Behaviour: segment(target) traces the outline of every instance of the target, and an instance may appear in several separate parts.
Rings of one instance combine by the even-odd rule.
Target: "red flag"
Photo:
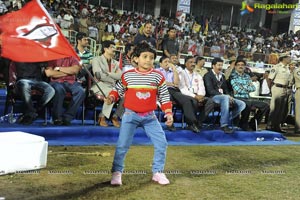
[[[23,8],[18,11],[6,14],[0,17],[0,26],[2,45],[1,57],[2,56],[18,62],[37,62],[53,60],[66,57],[73,56],[80,60],[75,51],[61,32],[60,28],[57,26],[39,0],[33,0],[25,5]]]

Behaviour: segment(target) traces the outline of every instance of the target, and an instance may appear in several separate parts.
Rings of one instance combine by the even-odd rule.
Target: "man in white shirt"
[[[249,93],[250,97],[257,96],[259,96],[260,92],[260,82],[258,81],[258,77],[255,75],[254,75],[251,77],[252,81],[252,82],[255,87],[255,90],[256,91],[252,92]]]
[[[195,72],[194,71],[195,65],[195,61],[194,57],[190,56],[189,56],[185,58],[185,68],[179,75],[180,84],[179,82],[179,88],[182,94],[192,97],[194,99],[193,101],[195,109],[199,111],[200,113],[198,124],[199,127],[201,128],[203,122],[210,112],[212,112],[214,108],[214,104],[211,98],[205,98],[206,92],[203,79],[199,73]]]
[[[268,70],[266,71],[265,72],[263,76],[263,79],[261,83],[261,95],[264,96],[270,96],[270,89],[268,85],[267,79],[269,75],[269,71]]]
[[[63,22],[60,23],[63,23],[63,24],[60,25],[65,27],[61,27],[64,28],[68,29],[72,26],[70,25],[74,25],[74,19],[72,15],[70,10],[67,10],[65,15],[63,17],[64,23]]]

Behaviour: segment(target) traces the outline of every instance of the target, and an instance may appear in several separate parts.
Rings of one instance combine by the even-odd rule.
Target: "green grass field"
[[[166,165],[166,173],[172,184],[165,186],[161,186],[151,182],[151,167],[153,151],[153,146],[132,146],[126,158],[126,172],[123,176],[123,185],[119,187],[112,187],[109,183],[111,175],[110,170],[114,152],[114,147],[110,146],[70,147],[49,147],[47,168],[37,171],[0,176],[0,197],[5,197],[6,200],[27,199],[63,200],[70,199],[87,200],[110,199],[148,199],[152,200],[159,199],[259,199],[299,199],[300,191],[298,186],[300,181],[300,145],[298,146],[181,146],[169,146]],[[290,139],[299,141],[299,138],[288,138]]]

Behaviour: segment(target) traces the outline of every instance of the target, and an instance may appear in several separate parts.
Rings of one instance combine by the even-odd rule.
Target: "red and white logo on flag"
[[[23,8],[18,11],[6,14],[0,17],[0,26],[2,45],[1,57],[2,56],[18,62],[37,62],[53,60],[66,57],[73,56],[79,59],[73,48],[61,32],[59,28],[51,18],[39,0],[33,0],[25,5]]]

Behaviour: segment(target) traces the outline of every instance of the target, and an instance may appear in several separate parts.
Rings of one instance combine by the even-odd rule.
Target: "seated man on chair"
[[[68,57],[64,58],[58,59],[49,62],[46,70],[45,71],[47,77],[50,77],[51,81],[50,84],[55,90],[55,95],[53,99],[53,106],[52,110],[53,122],[56,125],[70,125],[72,120],[74,119],[77,112],[85,97],[85,92],[83,88],[80,83],[76,81],[76,75],[81,68],[79,62],[76,58],[72,57]],[[72,95],[72,99],[66,110],[63,107],[63,103],[66,96],[68,92]]]
[[[185,62],[184,66],[185,68],[179,75],[180,82],[179,84],[179,88],[182,94],[188,96],[190,101],[192,101],[195,113],[200,112],[200,113],[198,121],[198,128],[202,128],[202,124],[203,122],[210,112],[212,112],[214,108],[214,103],[211,98],[209,98],[205,97],[206,93],[204,84],[203,79],[201,75],[194,71],[195,67],[195,58],[191,56],[189,56],[185,58]]]
[[[82,64],[82,69],[77,73],[77,77],[78,81],[82,83],[83,85],[87,85],[86,81],[86,76],[87,72],[85,71],[84,67],[86,67],[86,69],[91,70],[91,63],[93,56],[93,54],[88,50],[89,41],[86,33],[79,32],[76,36],[76,44],[75,51],[80,58],[80,60]]]
[[[122,72],[119,67],[119,63],[114,59],[115,53],[115,43],[111,41],[104,41],[102,44],[102,55],[93,58],[92,63],[92,70],[98,82],[97,83],[102,90],[106,97],[115,85],[117,80],[121,79]],[[99,116],[98,122],[100,126],[107,127],[108,125],[105,118],[110,118],[114,104],[103,104],[102,110]],[[121,114],[123,109],[121,109],[122,103],[119,103],[116,112],[113,114],[112,119],[113,126],[120,127],[120,124],[118,118]],[[94,84],[91,88],[94,94],[101,94],[96,84]]]
[[[257,124],[259,124],[262,120],[263,116],[269,111],[269,106],[268,104],[264,102],[251,99],[249,93],[255,91],[255,87],[251,79],[251,78],[245,71],[246,62],[243,60],[237,60],[235,63],[235,69],[233,73],[231,75],[231,80],[230,82],[232,86],[235,98],[243,101],[247,104],[246,105],[245,109],[243,110],[241,114],[241,118],[239,126],[240,127],[244,130],[248,130],[249,129],[248,124],[251,108],[254,107],[258,110],[255,114],[254,118],[251,119],[249,124],[251,129],[255,131],[256,129],[256,125],[255,120],[257,120]]]
[[[36,107],[35,109],[32,102],[32,87],[42,92],[42,95],[38,103],[40,105],[36,106],[40,109],[47,105],[53,97],[55,93],[54,89],[47,82],[43,81],[42,67],[42,63],[34,63],[14,62],[13,65],[15,65],[17,80],[16,84],[16,88],[17,94],[19,94],[24,103],[24,113],[18,121],[22,124],[26,125],[30,125],[36,118],[38,116]]]
[[[241,112],[245,109],[246,105],[243,101],[236,99],[231,96],[230,97],[229,91],[225,77],[222,71],[223,64],[223,60],[220,58],[214,58],[212,61],[212,68],[209,72],[205,74],[204,79],[206,91],[207,95],[213,99],[214,103],[219,104],[220,106],[221,112],[221,116],[220,120],[221,130],[222,130],[226,133],[233,133],[233,129],[231,129],[228,127],[230,119],[237,117],[238,117]],[[232,106],[232,114],[231,118],[230,117],[230,106]]]
[[[175,65],[170,63],[170,59],[166,56],[162,56],[159,61],[160,63],[160,68],[156,69],[159,71],[163,74],[166,81],[166,85],[167,85],[171,100],[175,102],[182,108],[185,119],[189,129],[196,133],[200,132],[196,116],[196,112],[197,108],[195,108],[192,100],[193,98],[189,96],[182,94],[178,87],[179,87],[179,81],[180,83],[178,72]],[[168,129],[172,130],[176,128],[172,127]],[[196,105],[197,107],[197,102]]]

